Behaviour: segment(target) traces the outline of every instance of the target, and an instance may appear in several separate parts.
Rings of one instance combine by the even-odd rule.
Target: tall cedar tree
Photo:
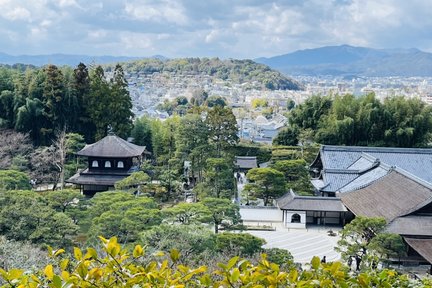
[[[209,131],[210,139],[209,137],[210,142],[215,146],[218,157],[221,157],[223,150],[231,146],[233,146],[237,143],[239,139],[237,134],[238,130],[235,117],[230,108],[225,108],[220,106],[216,106],[209,110],[207,115],[206,122]]]
[[[44,108],[43,115],[45,118],[45,122],[40,131],[44,139],[43,143],[48,144],[50,140],[54,135],[54,131],[62,129],[66,123],[67,108],[64,100],[65,92],[64,75],[55,65],[49,65],[43,69],[46,76],[43,86],[43,100]]]
[[[128,84],[122,67],[121,65],[117,64],[115,68],[113,77],[111,80],[111,99],[109,108],[111,117],[110,125],[111,125],[114,132],[119,136],[124,138],[128,136],[131,131],[132,127],[132,120],[133,114],[131,110],[132,106],[130,95],[127,89]]]
[[[73,76],[73,85],[72,83],[74,94],[75,94],[79,109],[78,113],[77,130],[80,134],[84,135],[87,142],[91,142],[94,140],[94,136],[96,128],[94,123],[92,122],[87,108],[89,105],[90,83],[90,79],[88,69],[85,64],[81,63],[74,69]]]

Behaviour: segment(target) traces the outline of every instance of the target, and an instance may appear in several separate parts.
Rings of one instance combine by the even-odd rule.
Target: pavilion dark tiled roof
[[[139,146],[129,142],[117,136],[110,136],[105,137],[97,142],[86,146],[81,150],[76,153],[76,155],[83,156],[95,157],[118,158],[124,158],[137,157],[141,155],[145,152],[145,146]]]
[[[421,239],[404,237],[404,239],[407,243],[410,246],[416,251],[425,259],[430,263],[432,264],[432,239]]]
[[[121,180],[128,176],[127,174],[104,174],[106,175],[91,173],[77,173],[67,180],[66,182],[71,183],[82,185],[96,185],[109,186],[113,186],[116,182]]]
[[[430,184],[400,169],[396,168],[385,176],[371,183],[370,185],[355,191],[343,193],[340,196],[344,205],[353,213],[357,216],[376,217],[384,217],[389,223],[398,217],[410,214],[432,202],[432,190]]]

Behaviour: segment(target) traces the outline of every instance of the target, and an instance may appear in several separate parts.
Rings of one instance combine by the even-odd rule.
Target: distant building
[[[235,160],[234,164],[238,171],[246,172],[251,169],[256,168],[258,167],[257,160],[256,156],[235,156]]]
[[[128,176],[133,172],[138,171],[140,163],[147,153],[145,146],[139,146],[126,141],[119,137],[115,136],[107,136],[94,144],[87,145],[75,155],[82,157],[87,157],[88,164],[88,168],[83,171],[76,174],[67,180],[66,182],[75,184],[80,186],[81,191],[86,195],[93,195],[97,192],[106,191],[113,188],[116,182],[123,179]]]

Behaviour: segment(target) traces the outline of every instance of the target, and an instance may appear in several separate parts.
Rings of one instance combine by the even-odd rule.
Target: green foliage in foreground
[[[49,250],[49,254],[56,260],[54,265],[48,264],[43,270],[32,273],[26,273],[21,269],[0,270],[0,278],[3,282],[3,287],[171,287],[428,287],[432,284],[430,280],[419,281],[411,280],[405,275],[400,275],[396,272],[391,270],[371,271],[367,273],[355,274],[350,274],[347,268],[338,262],[322,264],[317,256],[313,258],[310,265],[310,269],[300,271],[296,269],[287,270],[281,269],[279,265],[269,262],[264,254],[258,263],[254,264],[247,260],[234,257],[226,263],[219,263],[214,270],[209,270],[206,266],[190,267],[180,264],[181,254],[173,248],[167,256],[163,252],[155,253],[150,261],[143,261],[145,254],[144,248],[137,244],[132,251],[122,248],[114,237],[109,240],[101,238],[103,243],[101,252],[97,252],[94,248],[88,248],[85,253],[78,248],[74,248],[74,257],[63,257],[64,249]]]

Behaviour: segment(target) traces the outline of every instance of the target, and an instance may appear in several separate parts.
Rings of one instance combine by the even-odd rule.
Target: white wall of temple
[[[290,228],[306,228],[306,211],[294,211],[284,210],[284,223],[285,227]]]
[[[241,206],[240,209],[240,214],[243,221],[248,222],[282,222],[283,211],[275,207],[259,207],[245,206]]]

